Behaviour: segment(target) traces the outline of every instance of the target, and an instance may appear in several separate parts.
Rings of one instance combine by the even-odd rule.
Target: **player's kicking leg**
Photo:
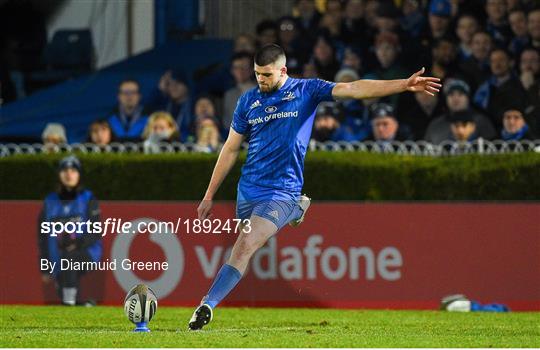
[[[274,223],[267,219],[253,215],[250,220],[250,224],[243,227],[234,245],[228,262],[224,264],[216,276],[212,285],[208,293],[203,299],[200,306],[195,310],[188,324],[190,330],[197,330],[201,329],[211,321],[213,317],[213,309],[236,285],[240,280],[248,265],[250,258],[260,247],[264,245],[269,238],[277,232],[278,228]]]
[[[242,228],[233,248],[228,263],[224,264],[216,276],[208,293],[194,312],[189,322],[189,330],[200,330],[213,319],[213,308],[237,285],[246,269],[252,255],[261,247],[282,227],[288,223],[292,226],[298,226],[303,220],[312,200],[303,194],[295,204],[286,201],[268,202],[255,206],[250,220],[250,224]]]

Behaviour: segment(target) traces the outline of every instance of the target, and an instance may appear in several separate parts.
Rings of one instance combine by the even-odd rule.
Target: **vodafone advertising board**
[[[540,213],[540,204],[478,204],[474,203],[428,204],[407,203],[391,204],[370,204],[342,202],[325,202],[312,205],[304,223],[296,228],[286,227],[254,256],[242,281],[223,305],[395,308],[437,308],[440,298],[448,294],[463,293],[473,300],[505,303],[515,310],[540,310],[540,227],[537,220]],[[230,253],[230,249],[236,238],[236,233],[223,231],[223,222],[234,217],[234,203],[217,203],[212,218],[221,221],[221,228],[212,227],[217,233],[194,233],[193,222],[185,221],[195,219],[197,202],[101,202],[102,222],[129,223],[134,227],[149,228],[145,233],[109,233],[103,237],[104,253],[102,260],[105,270],[90,272],[83,278],[82,289],[85,298],[92,298],[106,304],[121,304],[126,291],[138,283],[147,283],[156,293],[162,305],[196,305],[206,292],[215,275]],[[38,304],[58,301],[53,286],[41,283],[37,241],[37,218],[42,203],[35,201],[0,201],[1,254],[0,273],[2,283],[0,303],[21,303]],[[158,233],[149,233],[163,222],[177,223],[169,228],[164,224]]]

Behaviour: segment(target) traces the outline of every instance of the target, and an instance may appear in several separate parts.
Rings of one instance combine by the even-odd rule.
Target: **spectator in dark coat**
[[[506,18],[507,10],[506,0],[487,0],[485,5],[485,9],[487,16],[486,30],[492,37],[497,45],[503,47],[507,47],[508,44],[512,35],[511,31]]]
[[[269,44],[276,44],[278,39],[277,36],[277,28],[276,23],[272,20],[263,20],[256,26],[256,30],[257,42],[258,47],[262,47]]]
[[[456,27],[455,31],[456,35],[459,40],[458,48],[458,52],[457,56],[460,63],[470,58],[472,54],[472,39],[475,33],[479,30],[479,26],[477,18],[470,14],[463,14],[458,18]]]
[[[442,114],[444,105],[437,96],[433,96],[423,93],[406,93],[400,95],[398,101],[396,112],[400,124],[409,128],[414,140],[423,140],[427,128],[430,122],[438,116]]]
[[[528,35],[527,24],[527,18],[526,14],[523,10],[519,9],[515,9],[510,12],[508,16],[510,25],[513,35],[508,47],[509,49],[515,57],[519,56],[524,48],[529,45],[530,39]]]
[[[532,86],[532,85],[539,81],[540,75],[540,55],[537,49],[530,47],[526,48],[521,52],[519,66],[520,80],[524,88],[528,91]]]
[[[313,49],[313,62],[320,78],[330,81],[333,79],[340,67],[340,65],[336,58],[335,53],[335,48],[330,40],[325,36],[319,36]]]
[[[317,11],[314,0],[296,0],[296,9],[300,15],[297,18],[300,25],[300,29],[302,33],[302,37],[306,38],[306,41],[311,45],[315,42],[317,31],[318,33],[319,23],[321,19],[321,13]]]
[[[192,104],[189,89],[187,85],[187,79],[184,73],[179,70],[168,70],[161,78],[157,89],[153,93],[151,99],[152,111],[165,111],[171,114],[179,128],[181,143],[186,141],[192,129],[193,123]]]
[[[233,75],[235,82],[235,86],[226,91],[223,100],[223,117],[221,122],[224,129],[228,129],[230,126],[236,105],[239,98],[243,93],[256,86],[255,82],[253,80],[253,60],[251,55],[246,52],[239,52],[232,57],[231,70],[231,74]]]
[[[299,25],[296,19],[290,16],[286,16],[279,19],[277,23],[278,35],[278,42],[285,52],[287,59],[287,71],[289,75],[298,76],[301,74],[303,65],[307,60],[309,56],[309,52],[310,48],[300,36]]]
[[[517,106],[523,109],[527,106],[527,98],[526,93],[519,79],[512,73],[512,62],[508,52],[503,49],[494,49],[490,56],[490,64],[492,76],[479,87],[474,96],[474,101],[475,105],[485,111],[491,119],[496,128],[500,130],[502,127],[502,121],[501,117],[504,111],[511,106]]]
[[[530,42],[533,47],[540,49],[540,6],[528,12],[528,22],[527,20],[528,27],[528,31],[530,36],[531,42]]]
[[[452,140],[452,135],[450,126],[452,115],[458,112],[462,112],[462,114],[469,114],[475,123],[478,136],[487,139],[491,139],[496,137],[496,131],[488,118],[478,113],[471,108],[469,100],[470,89],[466,82],[456,79],[448,79],[444,87],[443,91],[445,95],[448,112],[439,116],[431,121],[428,125],[424,139],[434,144],[438,144],[446,140]]]
[[[492,39],[488,33],[480,31],[474,34],[471,43],[471,56],[460,64],[460,70],[466,78],[467,82],[473,91],[490,76],[489,63],[489,55],[493,45]]]

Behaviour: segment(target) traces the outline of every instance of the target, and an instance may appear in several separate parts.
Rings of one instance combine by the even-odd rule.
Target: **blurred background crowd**
[[[229,65],[225,68],[219,86],[203,90],[191,87],[185,70],[175,68],[162,71],[158,83],[143,89],[137,76],[127,76],[116,84],[117,107],[88,124],[86,142],[102,146],[115,142],[144,142],[145,150],[151,152],[153,145],[163,142],[194,142],[202,151],[215,151],[226,138],[237,99],[244,92],[255,87],[252,56],[258,47],[275,42],[283,47],[287,55],[288,75],[300,78],[318,78],[339,82],[348,82],[360,79],[403,79],[425,66],[426,74],[441,78],[444,88],[438,96],[406,93],[381,99],[345,100],[320,104],[317,112],[312,137],[315,141],[390,141],[423,140],[436,144],[449,140],[468,142],[480,138],[491,140],[516,140],[535,139],[540,133],[540,59],[540,6],[535,0],[380,0],[291,0],[291,14],[275,18],[269,10],[266,18],[257,24],[252,32],[245,32],[234,36]],[[30,79],[9,49],[17,43],[4,33],[2,63],[2,103],[20,100],[42,86]],[[67,137],[69,125],[48,121],[40,136],[44,144],[60,145],[71,142]]]

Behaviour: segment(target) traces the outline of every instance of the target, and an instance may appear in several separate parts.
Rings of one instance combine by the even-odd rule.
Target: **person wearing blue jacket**
[[[140,141],[144,130],[148,120],[148,114],[141,104],[141,96],[139,88],[139,83],[135,80],[131,79],[127,79],[120,82],[118,89],[118,107],[111,112],[107,118],[109,124],[116,140],[121,141],[131,141],[133,142]]]
[[[59,179],[59,185],[57,190],[47,195],[44,201],[38,222],[38,242],[42,280],[45,284],[55,282],[62,304],[67,305],[74,305],[82,303],[78,301],[80,277],[88,271],[85,267],[81,269],[62,266],[68,264],[61,264],[61,260],[68,261],[74,264],[91,262],[98,263],[101,259],[103,250],[102,245],[101,235],[97,233],[90,233],[87,226],[82,225],[82,232],[51,234],[43,230],[44,224],[50,223],[87,222],[100,222],[100,212],[97,200],[91,192],[81,186],[81,163],[78,158],[72,155],[64,158],[59,163],[58,171]],[[43,259],[55,267],[48,271],[43,270]]]

